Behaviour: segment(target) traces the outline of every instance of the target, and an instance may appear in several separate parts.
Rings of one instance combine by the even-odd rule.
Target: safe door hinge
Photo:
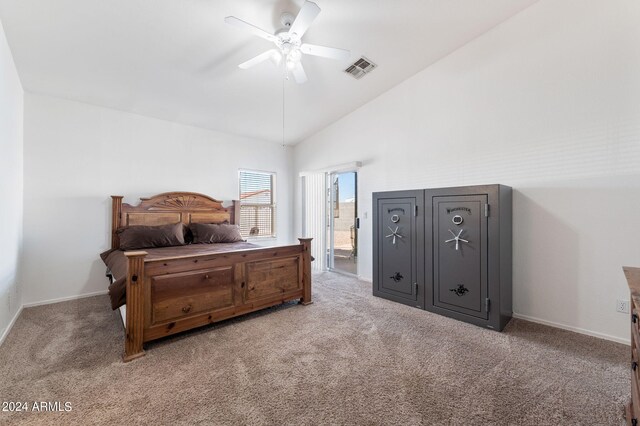
[[[490,311],[490,300],[491,299],[487,298],[485,300],[485,309],[487,313]]]
[[[490,206],[489,204],[485,204],[484,207],[484,213],[485,217],[489,217],[490,210]]]
[[[415,290],[416,294],[418,294],[418,287],[419,289],[417,281],[415,284],[414,282]]]
[[[417,218],[418,214],[418,205],[415,205],[414,208],[414,216],[416,216]]]

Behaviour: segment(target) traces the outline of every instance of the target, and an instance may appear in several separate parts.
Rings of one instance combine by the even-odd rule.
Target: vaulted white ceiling
[[[284,10],[296,14],[304,0],[0,0],[0,16],[25,91],[50,95],[268,141],[283,141],[283,89],[285,102],[284,140],[289,144],[295,144],[362,105],[532,4],[531,0],[316,0],[322,11],[303,39],[307,43],[345,48],[352,51],[352,60],[343,62],[307,56],[302,59],[309,81],[301,85],[282,79],[283,72],[268,61],[248,70],[238,69],[238,64],[272,47],[271,43],[223,23],[224,16],[233,15],[272,32],[280,28],[279,16]],[[342,71],[362,54],[378,64],[378,68],[359,81]]]

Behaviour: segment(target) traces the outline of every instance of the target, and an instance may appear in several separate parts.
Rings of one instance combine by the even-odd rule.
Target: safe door
[[[488,245],[487,234],[487,218],[484,213],[487,203],[487,195],[462,195],[458,196],[436,196],[432,198],[433,230],[433,306],[483,319],[488,319],[488,287],[487,254]]]
[[[421,265],[424,255],[423,235],[424,233],[423,214],[418,215],[418,205],[422,210],[423,196],[423,191],[410,192],[398,192],[396,198],[387,193],[380,193],[374,194],[375,211],[374,260],[374,295],[390,299],[395,301],[422,308],[424,303],[424,280]]]

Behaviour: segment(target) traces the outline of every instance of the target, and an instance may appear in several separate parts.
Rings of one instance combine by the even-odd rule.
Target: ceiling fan
[[[272,60],[277,66],[285,59],[286,69],[292,73],[296,82],[300,84],[307,81],[307,76],[301,62],[302,54],[305,54],[339,60],[349,59],[351,53],[347,50],[303,43],[301,39],[321,10],[318,5],[310,1],[305,1],[297,16],[285,12],[281,16],[281,21],[284,27],[273,34],[233,16],[229,16],[224,19],[226,23],[249,31],[255,35],[274,43],[276,47],[265,52],[239,65],[244,70],[267,60]]]

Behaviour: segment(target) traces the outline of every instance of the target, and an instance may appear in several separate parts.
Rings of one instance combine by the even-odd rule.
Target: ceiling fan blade
[[[279,57],[279,52],[275,49],[271,49],[261,54],[238,65],[239,68],[243,69],[247,69],[260,63],[267,60],[272,59]]]
[[[294,77],[295,81],[299,84],[305,83],[307,81],[307,77],[306,72],[305,72],[301,62],[298,62],[294,68],[291,71]]]
[[[322,46],[315,45],[303,43],[300,47],[300,49],[303,53],[316,56],[339,60],[344,60],[348,59],[351,55],[350,51],[344,49]]]
[[[247,30],[257,36],[273,42],[277,41],[277,37],[260,28],[253,25],[233,16],[228,16],[223,20],[228,24],[243,29]]]
[[[290,35],[295,33],[297,38],[300,39],[304,34],[321,11],[317,4],[306,0],[294,21],[289,30]]]

